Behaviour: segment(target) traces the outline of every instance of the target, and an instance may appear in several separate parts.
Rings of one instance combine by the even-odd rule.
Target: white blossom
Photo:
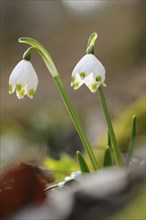
[[[9,81],[9,92],[10,94],[14,92],[15,91],[18,98],[21,99],[26,95],[30,98],[33,98],[35,92],[37,88],[38,82],[38,78],[36,73],[30,61],[25,60],[21,60],[16,66],[13,70],[10,76]]]
[[[106,86],[105,81],[105,69],[104,67],[98,59],[92,54],[86,54],[77,64],[73,70],[72,75],[71,86],[73,86],[75,90],[76,89],[77,89],[84,84],[89,88],[91,92],[95,93],[97,90],[97,88],[101,86],[101,85]]]

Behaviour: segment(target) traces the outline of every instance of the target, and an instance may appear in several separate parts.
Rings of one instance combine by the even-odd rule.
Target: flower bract
[[[91,92],[95,93],[97,90],[101,85],[106,86],[105,81],[105,69],[101,62],[92,54],[86,54],[77,64],[73,70],[72,75],[71,86],[73,86],[75,90],[76,89],[77,89],[84,84],[89,88]]]
[[[10,94],[14,92],[15,91],[18,98],[21,99],[26,95],[30,98],[33,98],[35,92],[37,88],[38,82],[38,78],[36,73],[30,61],[25,60],[21,60],[16,66],[13,70],[10,76],[9,81],[9,92]]]

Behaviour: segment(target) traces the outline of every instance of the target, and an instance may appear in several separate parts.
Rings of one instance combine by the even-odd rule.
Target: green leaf
[[[80,167],[81,172],[84,173],[90,173],[90,171],[86,162],[84,158],[83,157],[83,156],[80,151],[78,151],[76,152],[78,160]]]
[[[122,160],[120,151],[117,141],[115,133],[113,127],[111,119],[107,106],[103,91],[101,85],[98,89],[98,91],[99,95],[102,108],[104,113],[108,128],[110,134],[111,142],[112,140],[113,151],[115,159],[115,161],[118,167],[121,167],[122,165]]]
[[[107,147],[106,151],[105,149],[104,161],[104,165],[103,163],[104,167],[112,166],[113,164],[112,160],[112,156],[110,147]]]
[[[131,129],[130,138],[128,150],[127,159],[126,157],[125,165],[128,165],[131,158],[132,153],[134,148],[135,141],[136,131],[136,115],[133,115]]]
[[[107,147],[108,145],[111,149],[112,147],[111,138],[109,133],[109,129],[108,132],[108,136]]]

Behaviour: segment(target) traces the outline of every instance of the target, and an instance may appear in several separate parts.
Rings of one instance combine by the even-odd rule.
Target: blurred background
[[[47,154],[58,160],[63,152],[75,156],[76,149],[83,151],[82,145],[53,80],[46,68],[39,55],[35,53],[32,54],[32,63],[39,77],[39,85],[34,97],[32,100],[26,97],[22,100],[18,100],[15,94],[8,95],[8,82],[10,73],[18,62],[22,59],[22,55],[28,47],[26,45],[18,43],[18,38],[24,36],[34,38],[42,43],[50,53],[59,72],[69,95],[78,114],[91,144],[95,146],[100,146],[106,142],[106,125],[100,104],[98,94],[93,94],[84,86],[75,92],[70,86],[71,73],[75,65],[85,54],[86,47],[88,38],[92,32],[98,32],[98,37],[95,48],[95,56],[102,62],[106,69],[106,78],[107,86],[104,91],[108,106],[114,125],[120,146],[123,151],[127,149],[132,115],[136,113],[138,120],[137,136],[141,138],[145,133],[145,48],[145,1],[76,1],[64,0],[52,1],[54,0],[38,1],[15,1],[3,0],[1,3],[1,83],[0,87],[1,103],[1,164],[7,164],[9,161],[21,160],[21,157],[33,158],[40,162],[43,155]],[[15,154],[19,151],[19,157]],[[142,140],[141,145],[145,145]]]

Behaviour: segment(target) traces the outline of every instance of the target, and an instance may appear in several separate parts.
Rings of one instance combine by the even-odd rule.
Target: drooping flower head
[[[96,33],[93,33],[90,37],[88,41],[88,43],[86,53],[87,53],[77,64],[73,70],[72,74],[71,85],[72,87],[73,85],[74,89],[77,89],[84,84],[89,88],[91,92],[95,93],[97,90],[101,85],[106,86],[105,81],[105,69],[101,62],[94,56],[94,46],[97,35]]]
[[[106,86],[105,81],[105,69],[104,67],[98,59],[92,54],[86,54],[78,63],[73,70],[72,74],[72,78],[71,85],[72,87],[73,85],[74,89],[78,89],[81,85],[85,84],[90,90],[92,93],[96,92],[97,88],[102,85],[105,86]]]
[[[33,98],[35,92],[37,88],[38,82],[38,78],[36,73],[30,61],[24,59],[20,61],[13,70],[10,76],[9,81],[9,92],[10,94],[16,91],[16,94],[19,99],[23,99],[26,94],[29,98]]]

